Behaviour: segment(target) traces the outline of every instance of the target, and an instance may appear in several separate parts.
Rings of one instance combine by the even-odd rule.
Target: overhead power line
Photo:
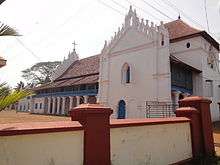
[[[20,39],[16,37],[16,39],[21,46],[25,48],[28,52],[30,52],[33,57],[34,57],[39,61],[41,61],[41,58],[35,54],[32,50],[25,45]]]
[[[120,11],[116,9],[104,2],[100,0],[97,0],[97,2],[115,11],[121,15],[125,16],[123,15],[125,14]]]
[[[173,18],[172,18],[160,10],[149,3],[147,2],[148,1],[142,0],[143,2],[158,12],[164,16],[171,20],[173,20]]]
[[[126,1],[131,5],[140,10],[148,15],[149,15],[155,19],[159,21],[162,20],[158,17],[157,17],[144,9],[138,6],[133,3],[130,3],[132,2],[128,0],[124,0]]]
[[[179,13],[181,13],[181,15],[182,15],[191,21],[196,24],[200,27],[204,29],[206,28],[196,20],[193,18],[187,15],[184,11],[180,9],[175,5],[168,0],[160,0],[162,1],[168,6],[170,7]]]
[[[208,18],[207,7],[207,2],[208,1],[204,0],[204,6],[206,19],[207,29],[209,33],[210,31]]]
[[[115,0],[111,0],[111,1],[122,8],[126,10],[128,10],[128,8],[122,5],[116,1]]]

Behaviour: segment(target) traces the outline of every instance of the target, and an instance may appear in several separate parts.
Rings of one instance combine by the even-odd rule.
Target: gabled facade
[[[93,103],[97,98],[99,103],[112,107],[114,111],[113,118],[142,118],[146,117],[146,103],[149,102],[168,105],[169,104],[178,104],[179,99],[192,95],[198,95],[208,97],[213,101],[211,111],[213,120],[219,120],[219,109],[217,103],[220,99],[220,79],[218,58],[219,54],[219,44],[208,34],[204,31],[201,31],[190,26],[180,19],[164,24],[162,21],[159,26],[139,18],[131,6],[129,11],[125,18],[124,24],[112,38],[110,42],[105,41],[104,47],[99,55],[94,56],[80,60],[76,58],[66,67],[58,67],[63,69],[58,69],[53,82],[42,86],[35,89],[37,93],[34,99],[33,105],[40,100],[43,104],[43,109],[41,113],[58,114],[62,112],[68,113],[68,110],[81,103],[87,103],[90,96],[93,97]],[[32,112],[41,112],[37,110]],[[79,57],[74,55],[73,57]],[[91,94],[91,90],[94,90]]]

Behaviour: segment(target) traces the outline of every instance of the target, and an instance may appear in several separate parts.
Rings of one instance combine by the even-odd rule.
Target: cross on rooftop
[[[76,45],[77,45],[75,41],[72,43],[74,46],[74,52],[75,50]]]

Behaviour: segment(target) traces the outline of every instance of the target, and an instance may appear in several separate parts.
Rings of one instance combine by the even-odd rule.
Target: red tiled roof
[[[98,82],[99,76],[98,74],[93,74],[95,75],[87,75],[76,78],[73,78],[61,80],[45,84],[41,85],[42,86],[36,87],[34,88],[35,92],[37,90],[44,89],[48,89],[61,87],[77,85],[84,84],[93,84]]]
[[[54,81],[56,82],[49,83],[36,88],[34,89],[36,90],[50,88],[69,86],[74,85],[85,84],[94,83],[98,82],[99,64],[99,59],[100,55],[96,55],[90,57],[79,60],[75,62],[59,77]],[[219,51],[219,45],[209,34],[204,31],[202,31],[192,27],[180,19],[174,21],[164,24],[164,26],[168,29],[170,40],[170,42],[174,42],[188,38],[196,37],[197,36],[201,36],[209,42],[213,44],[213,46],[217,48]]]
[[[206,40],[210,43],[218,50],[219,50],[219,43],[213,38],[205,31],[197,29],[189,25],[180,19],[174,21],[166,23],[164,26],[168,29],[170,40],[171,43],[174,42],[182,40],[199,36],[203,37]]]
[[[58,78],[55,81],[68,78],[77,77],[85,75],[96,74],[94,73],[99,73],[99,55],[94,55],[96,56],[93,56],[79,60],[75,62],[65,71],[63,75],[62,75]]]
[[[194,34],[201,32],[201,30],[196,29],[190,26],[184,22],[180,19],[164,24],[164,26],[168,29],[170,40],[175,39],[186,36]]]

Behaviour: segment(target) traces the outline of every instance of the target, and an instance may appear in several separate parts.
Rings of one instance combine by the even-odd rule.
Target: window
[[[165,35],[161,34],[161,46],[165,45],[164,44],[164,36]]]
[[[188,42],[186,45],[187,48],[190,48],[191,44]]]
[[[38,107],[38,103],[35,103],[35,109],[39,108]]]
[[[126,72],[126,83],[130,83],[130,66],[128,66]]]
[[[211,80],[206,80],[205,83],[205,91],[206,97],[213,97],[213,81]]]
[[[122,68],[122,83],[130,83],[131,81],[131,70],[130,66],[126,63],[125,63]]]
[[[84,84],[82,85],[80,85],[80,90],[86,90],[86,85]]]
[[[88,85],[88,90],[92,90],[95,89],[95,85]]]

